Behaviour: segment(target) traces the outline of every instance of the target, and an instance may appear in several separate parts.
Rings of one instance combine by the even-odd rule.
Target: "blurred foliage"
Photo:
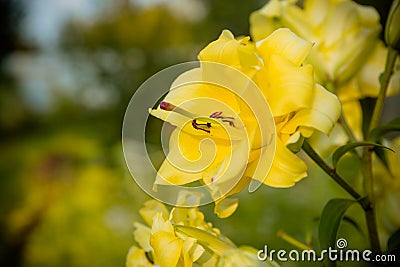
[[[0,40],[2,40],[0,47],[0,62],[3,61],[4,57],[9,53],[15,50],[20,45],[20,41],[18,37],[17,29],[19,25],[20,18],[22,15],[22,9],[19,2],[15,0],[0,0],[0,24],[2,25],[0,33]]]
[[[227,28],[237,35],[248,34],[248,17],[251,12],[261,7],[265,1],[257,0],[207,0],[202,2],[206,10],[205,16],[199,21],[188,21],[171,12],[162,4],[146,8],[139,7],[134,1],[119,0],[112,2],[112,9],[103,11],[90,21],[71,20],[63,30],[59,46],[55,51],[44,51],[20,36],[19,28],[24,12],[22,2],[0,0],[1,13],[0,92],[0,266],[123,266],[128,248],[132,242],[132,222],[138,218],[137,211],[147,197],[130,178],[124,163],[120,138],[124,111],[132,95],[142,82],[161,69],[180,62],[195,60],[198,52]],[[324,174],[314,171],[311,176],[295,188],[280,190],[265,187],[251,195],[243,194],[238,211],[230,218],[221,221],[214,216],[211,206],[203,207],[209,219],[238,244],[247,244],[261,248],[266,244],[277,249],[293,247],[275,236],[281,229],[303,242],[313,242],[319,214],[328,199],[343,194]],[[41,107],[41,103],[26,97],[26,86],[37,85],[29,77],[40,81],[39,86],[45,86],[48,91],[39,91],[33,86],[33,94],[51,99],[50,109]],[[157,130],[161,123],[155,119],[150,121],[149,128]],[[360,233],[351,244],[364,243],[365,239]],[[148,136],[152,142],[158,142],[158,135]],[[46,75],[36,77],[39,69]],[[53,66],[61,68],[56,73]]]

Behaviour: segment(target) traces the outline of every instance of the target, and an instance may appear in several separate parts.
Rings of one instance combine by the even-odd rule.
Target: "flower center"
[[[194,129],[203,131],[208,133],[212,132],[210,130],[212,127],[212,121],[207,121],[207,118],[204,118],[172,104],[171,103],[162,101],[160,104],[160,107],[162,110],[175,112],[191,119],[192,119],[192,125]],[[235,127],[235,123],[234,122],[235,118],[227,116],[222,116],[223,112],[221,111],[217,111],[212,113],[209,117],[209,118],[214,119],[218,119],[222,121],[223,122],[228,123],[230,127]],[[199,123],[198,120],[204,121],[204,124],[203,122]],[[200,119],[195,119],[198,118]]]

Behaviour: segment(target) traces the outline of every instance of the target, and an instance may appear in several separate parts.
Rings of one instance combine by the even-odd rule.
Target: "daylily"
[[[136,222],[134,224],[135,228],[134,235],[136,241],[140,248],[133,246],[128,253],[126,266],[149,266],[158,265],[162,267],[183,266],[181,267],[191,266],[204,253],[204,248],[197,243],[195,238],[176,233],[173,224],[183,223],[179,220],[187,221],[183,214],[190,214],[193,221],[189,221],[185,224],[195,227],[206,229],[211,233],[215,234],[219,232],[214,229],[210,223],[204,222],[204,215],[196,209],[198,207],[188,208],[175,208],[171,212],[161,203],[154,200],[150,200],[145,203],[143,208],[139,211],[147,225]],[[178,203],[183,204],[188,203],[188,199],[194,199],[198,202],[199,196],[189,194],[185,192],[181,192],[179,196]]]
[[[378,44],[366,61],[364,65],[351,80],[337,88],[336,92],[341,101],[342,105],[343,114],[357,139],[362,139],[362,112],[359,100],[368,97],[372,98],[377,97],[380,89],[379,77],[383,71],[385,67],[387,50],[381,41]],[[388,88],[387,95],[392,95],[400,93],[400,73],[399,69],[400,65],[399,62],[391,78]]]
[[[149,267],[153,266],[152,263],[149,262],[148,258],[147,258],[144,250],[135,246],[132,246],[129,250],[126,261],[126,267]]]
[[[175,81],[166,97],[156,110],[152,110],[151,114],[176,126],[171,136],[169,145],[170,149],[166,159],[159,170],[155,185],[160,184],[184,185],[198,180],[208,186],[216,203],[215,212],[221,217],[227,217],[234,212],[238,204],[236,199],[227,198],[243,189],[252,179],[274,187],[290,187],[307,175],[307,165],[291,151],[297,152],[304,138],[309,138],[315,132],[329,133],[340,115],[340,105],[337,97],[315,82],[312,66],[303,62],[312,47],[311,43],[300,38],[288,29],[280,29],[255,44],[246,37],[236,40],[230,31],[224,31],[218,39],[210,44],[200,52],[199,59],[203,62],[201,67],[184,73]],[[243,84],[239,79],[241,73],[247,74],[248,84],[256,83],[261,98],[268,102],[273,116],[272,124],[269,130],[270,135],[261,134],[265,127],[261,127],[256,114],[241,95],[217,85],[206,83],[198,83],[214,75],[225,85],[234,87],[236,83]],[[222,72],[214,71],[205,62],[209,61],[226,64],[241,72],[236,75],[226,75]],[[268,151],[273,151],[272,140],[276,143],[274,160]],[[260,169],[266,169],[265,175],[260,175]],[[273,163],[268,174],[268,163]],[[267,109],[259,112],[269,112]]]
[[[139,247],[135,246],[131,247],[128,253],[126,263],[126,267],[145,267],[149,266],[172,267],[184,267],[191,266],[195,263],[201,266],[230,266],[228,265],[220,265],[229,261],[232,257],[232,252],[241,252],[237,254],[242,263],[256,259],[256,250],[249,247],[242,251],[235,246],[229,239],[223,236],[217,228],[213,228],[212,224],[204,220],[204,214],[198,210],[196,205],[200,203],[200,196],[182,190],[179,194],[177,203],[181,205],[192,205],[191,208],[176,207],[169,211],[162,203],[152,200],[146,202],[140,213],[147,222],[150,215],[153,218],[149,225],[145,225],[138,223],[134,223],[135,228],[134,235],[136,241]],[[268,261],[259,266],[279,266],[275,263]]]
[[[256,135],[257,121],[251,114],[245,103],[229,90],[211,84],[190,84],[185,86],[179,86],[179,90],[171,90],[157,110],[152,110],[151,114],[177,126],[170,137],[169,152],[166,159],[160,168],[155,184],[170,184],[181,185],[200,180],[207,185],[213,197],[218,203],[216,211],[221,217],[227,217],[237,206],[236,200],[220,199],[230,193],[239,190],[248,183],[249,179],[241,179],[246,168],[250,154],[250,144]],[[182,75],[175,83],[180,83],[180,79],[197,81],[202,79],[202,70],[195,69]],[[274,133],[274,124],[270,117],[271,133]],[[273,145],[267,148],[273,153]],[[262,145],[254,144],[258,148]],[[213,142],[206,139],[211,138]],[[232,188],[236,185],[236,189]],[[223,209],[219,209],[222,205]]]
[[[362,64],[374,48],[378,42],[378,36],[381,28],[379,22],[379,15],[374,8],[360,5],[350,0],[339,1],[329,0],[305,0],[303,9],[296,5],[297,1],[289,0],[271,0],[261,9],[253,13],[250,18],[251,30],[252,36],[256,42],[268,36],[275,29],[281,27],[287,27],[304,39],[313,42],[314,47],[307,60],[312,63],[316,69],[316,74],[319,82],[324,83],[328,81],[337,84],[341,84],[347,81],[361,68]]]
[[[379,39],[381,29],[378,12],[372,7],[361,5],[349,0],[304,0],[303,8],[299,7],[296,0],[271,0],[262,8],[251,15],[250,20],[251,37],[256,41],[260,41],[276,29],[280,27],[286,27],[290,29],[301,37],[313,43],[313,48],[305,61],[312,64],[315,69],[315,74],[317,81],[338,95],[342,103],[343,113],[357,139],[362,138],[361,127],[361,108],[358,100],[367,97],[376,97],[379,91],[379,77],[385,67],[387,49]],[[392,77],[388,92],[389,95],[398,93],[400,89],[400,75],[397,70]],[[398,28],[396,24],[392,29]]]

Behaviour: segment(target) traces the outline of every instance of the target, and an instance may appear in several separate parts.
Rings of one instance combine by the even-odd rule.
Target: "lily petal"
[[[296,66],[300,66],[309,53],[312,47],[312,43],[303,39],[299,37],[287,28],[281,28],[276,30],[270,35],[266,38],[260,41],[257,45],[258,51],[264,60],[264,62],[268,62],[272,55],[279,55],[287,59],[291,62]]]
[[[161,213],[163,218],[166,219],[168,218],[168,213],[169,213],[165,206],[159,202],[155,200],[150,200],[145,202],[144,207],[139,210],[139,212],[142,217],[149,226],[151,226],[152,225],[154,216],[158,213]]]
[[[153,266],[148,260],[143,249],[138,248],[134,246],[132,246],[129,250],[126,260],[126,267],[151,267]]]
[[[310,107],[312,105],[314,84],[313,75],[313,69],[311,65],[307,65],[300,67],[294,66],[290,61],[283,57],[278,55],[272,55],[267,68],[260,71],[257,77],[259,85],[270,106],[274,117],[282,116],[301,109]]]
[[[226,198],[219,201],[216,201],[215,204],[214,213],[216,213],[219,218],[226,218],[232,215],[236,210],[238,206],[238,199],[236,198]]]
[[[270,171],[267,177],[263,182],[267,185],[274,187],[281,188],[290,187],[303,178],[307,176],[307,167],[305,163],[282,144],[278,138],[276,145],[275,157]]]
[[[147,252],[152,251],[152,249],[149,242],[151,233],[151,229],[148,227],[140,223],[136,223],[138,222],[134,223],[135,228],[136,228],[134,232],[134,237],[136,241],[140,246],[142,248]]]
[[[340,100],[335,95],[331,93],[321,86],[317,84],[315,87],[315,95],[313,103],[311,108],[301,110],[294,115],[294,117],[281,129],[281,133],[292,134],[301,126],[305,126],[314,129],[318,130],[326,134],[329,134],[334,125],[339,118],[341,110]]]
[[[153,222],[153,226],[151,232],[150,240],[150,244],[154,251],[157,257],[156,261],[160,264],[161,267],[165,267],[176,266],[180,257],[183,245],[183,240],[179,239],[174,233],[174,229],[170,221],[164,220],[160,212],[154,218]],[[168,248],[168,250],[165,249]]]

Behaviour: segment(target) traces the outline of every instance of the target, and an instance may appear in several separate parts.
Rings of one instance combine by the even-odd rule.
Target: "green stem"
[[[372,251],[376,253],[380,252],[380,248],[379,239],[377,231],[376,219],[375,214],[373,196],[371,195],[365,198],[362,198],[340,175],[336,173],[336,170],[332,168],[320,157],[306,140],[305,140],[302,147],[304,152],[336,182],[345,190],[356,200],[360,203],[365,213]],[[372,173],[369,169],[363,168],[364,176],[371,176],[369,180],[372,181]],[[363,162],[363,166],[371,166],[371,161],[367,162]],[[362,160],[366,161],[371,159],[364,154]],[[372,188],[372,184],[368,185]]]
[[[367,195],[368,200],[364,209],[365,213],[367,226],[371,245],[371,249],[374,253],[378,253],[381,251],[380,246],[379,237],[377,229],[376,217],[375,210],[375,199],[373,191],[373,181],[371,149],[365,148],[362,158],[362,170],[364,178],[364,189]]]
[[[362,157],[362,168],[364,179],[364,189],[369,201],[365,211],[372,252],[380,252],[380,246],[377,228],[375,210],[375,199],[373,190],[374,186],[372,164],[372,150],[365,148]],[[377,99],[372,115],[367,136],[367,140],[370,141],[370,132],[379,125],[385,98],[392,73],[398,54],[396,50],[388,46],[388,53],[387,55],[385,69],[380,78],[380,83],[381,87]]]
[[[376,218],[375,214],[375,210],[373,206],[369,208],[365,209],[365,213],[370,241],[371,247],[372,252],[376,253],[380,253],[381,251],[379,239],[379,236],[377,230]]]
[[[337,183],[345,190],[355,199],[359,201],[362,206],[364,206],[364,202],[361,202],[361,195],[356,192],[336,171],[336,170],[330,167],[316,152],[307,141],[306,139],[303,143],[302,148],[305,153],[327,174]]]
[[[380,78],[380,83],[381,87],[378,96],[373,112],[373,113],[369,127],[369,132],[378,126],[380,118],[381,118],[382,110],[387,90],[396,60],[398,54],[396,50],[390,47],[388,47],[388,52],[387,54],[385,70]]]

